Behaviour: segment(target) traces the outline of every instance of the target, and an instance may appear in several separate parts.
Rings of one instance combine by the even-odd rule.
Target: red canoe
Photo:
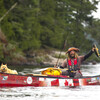
[[[16,75],[12,74],[0,73],[0,87],[21,87],[28,86],[41,87],[46,86],[44,87],[49,86],[78,86],[93,85],[100,85],[100,75],[96,76],[89,76],[81,78],[69,78],[66,76],[60,76],[62,75],[58,76],[52,76],[48,75],[50,76],[42,75],[37,75],[39,74],[31,75],[33,74],[27,75]]]

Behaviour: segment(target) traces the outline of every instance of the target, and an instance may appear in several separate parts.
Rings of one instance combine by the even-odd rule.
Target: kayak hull
[[[50,76],[37,75],[33,76],[35,75],[18,75],[12,74],[0,73],[0,87],[23,87],[28,86],[41,87],[45,87],[60,86],[66,86],[64,87],[69,86],[80,86],[95,85],[100,85],[100,75],[96,76],[88,76],[81,78],[69,78],[66,76],[60,76],[62,75],[57,76],[49,75]]]

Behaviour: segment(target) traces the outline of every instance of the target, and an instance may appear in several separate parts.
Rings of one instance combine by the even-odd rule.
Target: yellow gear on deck
[[[60,69],[56,68],[49,68],[41,72],[42,75],[56,75],[54,76],[58,75],[61,75],[62,73],[62,71]]]

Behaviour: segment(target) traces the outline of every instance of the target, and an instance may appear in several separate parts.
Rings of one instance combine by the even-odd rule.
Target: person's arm
[[[63,68],[61,69],[66,68],[67,68],[67,60],[66,58],[62,64],[61,64],[60,68]]]
[[[84,56],[84,60],[85,60],[91,56],[94,52],[93,48],[89,53]]]

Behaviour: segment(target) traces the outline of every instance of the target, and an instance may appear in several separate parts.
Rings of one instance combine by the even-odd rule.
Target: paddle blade
[[[94,49],[95,47],[94,51],[97,57],[100,57],[99,50],[96,45],[97,44],[93,44]]]

